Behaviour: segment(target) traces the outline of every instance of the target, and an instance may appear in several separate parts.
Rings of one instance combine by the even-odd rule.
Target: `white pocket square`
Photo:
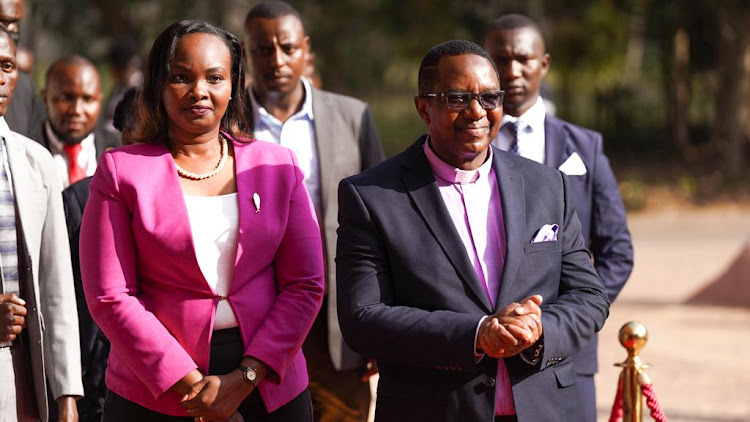
[[[566,161],[560,165],[558,169],[567,175],[572,176],[583,175],[587,173],[586,167],[584,163],[578,154],[575,152],[571,155],[570,155]]]
[[[557,241],[557,233],[560,227],[556,224],[546,224],[535,234],[530,243],[536,243],[553,241]]]

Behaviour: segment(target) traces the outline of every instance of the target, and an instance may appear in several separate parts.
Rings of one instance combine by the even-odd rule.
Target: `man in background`
[[[582,235],[593,256],[595,267],[604,284],[610,301],[614,301],[630,275],[633,264],[633,248],[626,220],[626,214],[615,177],[605,154],[601,134],[575,125],[550,115],[540,95],[540,86],[549,69],[550,61],[540,27],[532,20],[523,15],[512,14],[499,17],[492,24],[484,40],[484,46],[496,63],[505,95],[503,103],[504,113],[501,128],[492,144],[499,148],[558,169],[568,175],[574,206],[582,226]],[[597,336],[574,358],[578,379],[577,385],[584,401],[587,422],[596,421],[596,405],[594,375],[597,370]]]
[[[101,109],[102,97],[100,86],[100,77],[97,69],[88,59],[77,55],[71,55],[59,59],[53,63],[47,71],[42,96],[48,116],[43,128],[42,144],[52,153],[63,188],[94,174],[99,156],[106,150],[120,145],[119,135],[109,135],[97,129],[97,123]]]
[[[14,98],[7,110],[5,117],[7,124],[12,130],[38,142],[42,141],[41,124],[45,118],[44,108],[37,94],[36,87],[27,73],[18,72],[18,81],[15,89]],[[17,47],[20,36],[19,24],[24,15],[24,0],[0,0],[0,26],[11,34]]]
[[[293,7],[283,1],[269,1],[258,4],[249,11],[244,25],[244,46],[253,78],[249,91],[255,138],[282,144],[294,151],[305,174],[305,178],[321,227],[327,261],[327,299],[303,347],[308,363],[310,386],[316,420],[364,421],[367,416],[370,400],[369,385],[361,379],[366,365],[365,359],[351,351],[342,339],[336,312],[335,252],[338,205],[336,189],[340,180],[382,161],[383,153],[368,105],[356,99],[316,89],[304,76],[309,64],[310,42],[299,14]]]

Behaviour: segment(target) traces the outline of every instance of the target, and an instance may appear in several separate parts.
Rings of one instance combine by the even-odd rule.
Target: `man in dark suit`
[[[35,86],[29,75],[24,72],[19,72],[13,100],[8,107],[5,118],[10,129],[38,142],[42,142],[41,124],[46,117],[42,102],[37,94]],[[19,24],[24,15],[24,0],[0,0],[0,26],[10,33],[17,46],[20,37]]]
[[[77,403],[80,422],[99,422],[102,416],[107,388],[105,382],[105,372],[107,365],[110,347],[110,343],[90,314],[83,290],[80,263],[80,233],[83,214],[89,197],[91,177],[87,177],[67,187],[62,194],[68,233],[78,314],[83,388],[86,394]],[[120,138],[125,129],[133,130],[134,102],[137,89],[131,88],[126,91],[117,105],[113,117],[113,124]],[[50,408],[55,409],[55,405],[48,396]],[[51,421],[57,420],[51,417]]]
[[[77,55],[71,55],[59,59],[51,65],[46,74],[45,87],[41,94],[49,117],[44,123],[42,143],[53,155],[57,168],[57,172],[64,187],[90,176],[94,174],[99,156],[106,150],[120,145],[120,139],[99,130],[96,126],[102,106],[102,96],[100,86],[100,77],[97,69],[88,59]]]
[[[603,325],[608,313],[607,296],[590,260],[572,204],[567,177],[559,171],[490,147],[502,117],[502,96],[497,70],[487,52],[469,41],[451,41],[432,48],[421,62],[416,109],[428,127],[428,133],[399,155],[340,183],[337,264],[339,318],[345,339],[354,350],[377,359],[380,372],[375,420],[390,421],[580,421],[583,416],[571,358]]]
[[[501,128],[492,145],[560,170],[568,175],[573,203],[582,226],[582,235],[593,255],[596,269],[604,284],[610,301],[614,301],[630,275],[633,264],[633,250],[624,207],[614,175],[604,152],[601,134],[564,121],[547,113],[540,94],[541,83],[549,68],[550,61],[539,26],[526,16],[514,14],[499,17],[493,24],[485,39],[485,47],[497,65],[502,85],[506,92],[503,104],[505,114]],[[577,386],[581,391],[587,413],[586,421],[596,421],[596,404],[594,378],[597,368],[597,338],[595,337],[574,359],[578,377]]]
[[[310,41],[298,12],[284,1],[261,2],[252,8],[245,19],[244,45],[252,75],[252,83],[249,89],[255,138],[281,144],[294,151],[305,174],[306,181],[321,227],[327,262],[327,299],[303,347],[308,363],[310,386],[316,420],[365,421],[370,402],[369,384],[361,380],[366,361],[347,347],[342,338],[336,313],[335,252],[338,207],[336,189],[340,180],[382,161],[384,156],[368,104],[356,99],[314,88],[304,76],[310,61]]]

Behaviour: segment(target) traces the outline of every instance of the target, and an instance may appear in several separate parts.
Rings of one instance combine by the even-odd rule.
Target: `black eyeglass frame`
[[[452,91],[437,93],[418,94],[418,97],[425,98],[438,98],[446,104],[446,107],[452,110],[464,110],[469,108],[472,100],[476,98],[479,103],[484,109],[493,110],[502,105],[505,91],[501,90],[495,90],[491,91],[486,91],[481,93],[477,93],[465,91]],[[465,100],[467,95],[469,96],[469,100],[464,102],[461,107],[450,106],[452,105],[448,100],[448,95],[461,95]],[[486,105],[482,97],[482,96],[488,94],[499,94],[498,105]]]

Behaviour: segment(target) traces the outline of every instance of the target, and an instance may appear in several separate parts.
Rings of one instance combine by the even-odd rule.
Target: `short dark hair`
[[[120,100],[117,104],[114,111],[112,124],[121,133],[128,129],[132,130],[135,119],[134,120],[135,100],[137,95],[138,89],[137,87],[131,87],[126,90]]]
[[[498,30],[502,30],[522,28],[531,28],[537,31],[541,39],[544,40],[543,31],[538,23],[525,15],[519,14],[505,14],[507,15],[502,15],[495,19],[490,26],[489,31]]]
[[[439,62],[443,57],[450,56],[455,56],[471,54],[485,58],[492,66],[499,81],[499,74],[496,66],[490,55],[480,46],[470,41],[464,40],[451,40],[433,47],[429,50],[423,58],[419,69],[418,80],[418,84],[419,94],[423,94],[430,93],[438,83],[440,77],[438,69]]]
[[[250,131],[248,120],[249,108],[244,83],[245,70],[242,55],[242,48],[238,38],[224,29],[200,20],[182,20],[171,25],[160,34],[155,41],[148,56],[142,87],[139,91],[136,100],[137,117],[134,130],[131,134],[126,130],[124,136],[137,142],[167,142],[168,120],[163,101],[163,92],[167,82],[176,47],[180,39],[188,34],[202,33],[216,36],[222,40],[230,51],[232,92],[226,111],[221,122],[220,128],[235,137],[247,135]]]
[[[55,61],[47,70],[45,74],[45,87],[48,87],[53,76],[64,67],[81,65],[84,66],[89,67],[95,71],[97,77],[100,77],[99,72],[93,62],[83,56],[77,55],[66,55]]]
[[[252,20],[257,18],[270,19],[276,19],[284,16],[291,15],[296,17],[302,22],[301,14],[290,4],[279,0],[272,0],[270,1],[265,1],[258,4],[251,9],[246,16],[245,25],[246,25]]]
[[[129,36],[123,36],[116,39],[111,46],[109,53],[109,60],[114,68],[122,69],[134,62],[134,60],[140,58],[140,52],[139,45],[133,37]]]

